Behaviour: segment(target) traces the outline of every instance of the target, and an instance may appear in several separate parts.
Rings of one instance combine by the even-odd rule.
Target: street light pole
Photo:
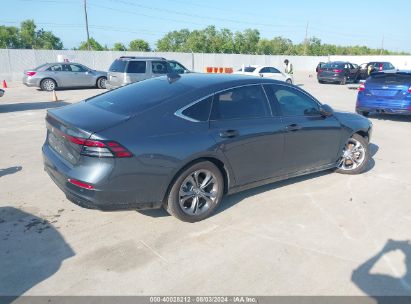
[[[84,5],[85,21],[86,26],[87,40],[87,46],[88,50],[90,50],[89,29],[88,24],[87,7],[87,0],[84,0]]]

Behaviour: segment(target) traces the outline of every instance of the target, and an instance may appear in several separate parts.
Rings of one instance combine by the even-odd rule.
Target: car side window
[[[66,64],[63,64],[62,67],[62,71],[67,72],[71,72],[71,69],[70,65]]]
[[[167,68],[167,63],[163,61],[153,61],[152,64],[152,72],[155,74],[166,74],[168,69]]]
[[[58,64],[59,65],[54,65],[49,67],[49,68],[46,69],[46,71],[62,71],[62,66]]]
[[[314,100],[305,94],[297,90],[290,87],[271,85],[271,92],[273,98],[278,104],[284,116],[291,116],[314,115],[319,115],[319,104]]]
[[[86,69],[79,65],[77,65],[71,64],[70,67],[72,72],[86,72]]]
[[[182,111],[181,114],[189,118],[193,119],[197,121],[208,121],[212,104],[213,96],[210,96],[198,102]]]
[[[270,73],[279,73],[281,72],[277,69],[273,67],[270,67]]]
[[[253,85],[244,87],[230,89],[220,93],[216,94],[213,101],[213,105],[211,117],[212,120],[243,119],[252,118],[266,117],[270,116],[270,112],[268,102],[261,85]]]
[[[267,67],[265,67],[261,69],[259,73],[271,73],[269,68]]]
[[[144,61],[129,61],[127,68],[127,73],[138,73],[142,74],[146,73],[146,62]]]
[[[185,73],[186,69],[181,65],[178,63],[174,61],[168,62],[169,64],[169,66],[170,72],[175,73],[181,74]]]

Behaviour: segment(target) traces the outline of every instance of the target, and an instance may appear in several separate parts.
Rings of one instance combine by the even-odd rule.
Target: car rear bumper
[[[162,204],[162,201],[145,202],[139,201],[135,191],[119,190],[107,189],[100,187],[90,190],[79,187],[69,182],[68,179],[73,178],[70,174],[70,168],[59,159],[49,146],[45,144],[42,149],[43,153],[44,170],[45,170],[54,182],[65,194],[70,201],[80,206],[85,208],[103,210],[107,211],[112,210],[126,210],[135,209],[140,210],[161,208]]]
[[[366,112],[372,113],[389,114],[407,115],[411,115],[411,110],[406,109],[402,109],[386,107],[371,107],[367,106],[367,107],[362,106],[358,106],[356,107],[356,111],[357,113]]]
[[[344,75],[332,76],[322,76],[318,75],[317,78],[319,81],[328,82],[340,82],[344,79]]]
[[[30,77],[25,76],[22,81],[24,85],[28,86],[29,87],[39,87],[39,81],[36,79],[34,79]]]

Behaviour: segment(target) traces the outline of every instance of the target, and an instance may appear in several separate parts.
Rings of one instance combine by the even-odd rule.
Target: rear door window
[[[72,72],[86,72],[86,69],[79,65],[77,65],[71,64],[70,67]]]
[[[144,61],[129,61],[127,69],[127,73],[137,73],[142,74],[146,73],[146,62]]]
[[[62,66],[59,64],[55,65],[53,65],[46,69],[46,71],[62,71]]]
[[[169,64],[169,68],[170,72],[174,73],[183,74],[187,69],[183,66],[177,62],[173,61],[169,61],[168,64]]]
[[[126,68],[127,61],[122,60],[118,59],[117,58],[112,64],[109,69],[110,72],[118,72],[123,73],[125,70],[125,66]]]
[[[211,120],[242,119],[264,117],[270,116],[269,106],[263,90],[260,85],[252,85],[254,86],[249,86],[231,89],[215,95],[213,103],[212,116]]]
[[[152,64],[152,73],[157,74],[165,74],[169,71],[168,70],[167,62],[163,61],[153,61]]]

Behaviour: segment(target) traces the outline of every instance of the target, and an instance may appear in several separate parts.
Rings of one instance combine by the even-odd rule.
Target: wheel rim
[[[212,207],[216,202],[219,189],[216,177],[210,170],[196,170],[187,176],[180,187],[179,194],[179,204],[184,213],[191,215],[201,215]]]
[[[45,80],[43,83],[43,87],[47,90],[49,91],[54,90],[55,86],[54,82],[51,80]]]
[[[106,86],[106,80],[107,79],[103,78],[101,79],[100,80],[100,88],[105,88]]]
[[[339,168],[345,171],[355,170],[362,165],[365,159],[366,151],[365,147],[361,143],[361,142],[351,137],[347,142],[343,150],[343,153],[338,165]]]

